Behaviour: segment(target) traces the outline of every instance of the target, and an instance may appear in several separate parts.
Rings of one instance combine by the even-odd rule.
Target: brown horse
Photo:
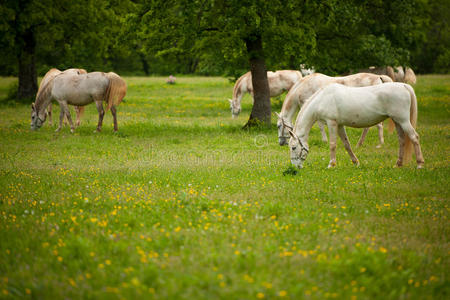
[[[107,109],[111,109],[114,121],[114,131],[118,131],[116,111],[116,107],[126,95],[126,83],[120,76],[112,72],[107,73],[99,72],[94,72],[85,74],[81,74],[76,70],[66,70],[66,71],[56,75],[43,86],[36,100],[32,105],[32,119],[31,128],[34,130],[40,128],[45,121],[46,115],[45,111],[52,100],[56,100],[60,105],[61,109],[59,126],[56,131],[60,131],[64,116],[66,116],[69,122],[72,133],[75,129],[67,105],[82,106],[95,102],[99,113],[99,118],[97,131],[101,131],[104,114],[102,101],[107,102]]]

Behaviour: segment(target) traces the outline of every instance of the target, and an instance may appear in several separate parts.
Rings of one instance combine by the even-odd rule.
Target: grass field
[[[310,153],[304,168],[295,175],[282,175],[290,164],[288,148],[278,146],[275,123],[271,130],[242,131],[251,109],[251,99],[246,95],[240,117],[232,120],[227,99],[231,97],[232,83],[223,78],[179,77],[176,85],[167,85],[162,77],[143,78],[129,77],[127,98],[118,108],[119,133],[113,134],[111,113],[107,113],[102,133],[93,133],[97,120],[95,105],[88,106],[81,126],[72,135],[66,125],[58,134],[47,123],[37,133],[30,130],[30,106],[6,103],[0,105],[0,298],[67,299],[138,299],[142,298],[187,299],[448,299],[450,295],[449,273],[450,97],[450,76],[420,76],[415,87],[419,104],[418,130],[425,159],[425,169],[417,171],[415,161],[402,168],[394,168],[398,149],[397,135],[385,133],[386,146],[376,150],[377,132],[372,128],[363,147],[354,150],[361,163],[359,169],[353,165],[339,140],[336,169],[326,169],[330,150],[321,142],[319,130],[315,126],[310,137]],[[15,78],[0,78],[0,99],[5,97]],[[347,129],[352,145],[356,144],[362,130]],[[273,99],[273,111],[280,111],[282,99]],[[60,111],[55,104],[54,116]]]

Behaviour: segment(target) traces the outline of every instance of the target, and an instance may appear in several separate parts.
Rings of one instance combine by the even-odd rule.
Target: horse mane
[[[120,76],[113,72],[108,73],[104,75],[109,79],[109,83],[107,88],[105,97],[108,103],[107,110],[109,110],[112,106],[116,106],[120,104],[124,97],[125,97],[127,89],[126,83]]]
[[[247,78],[251,72],[250,71],[246,73],[239,78],[236,82],[233,89],[233,100],[236,99],[237,96],[236,96],[238,88],[239,88],[244,78]]]
[[[55,75],[48,80],[48,81],[43,84],[45,85],[41,85],[38,92],[36,96],[35,104],[36,110],[37,112],[40,108],[40,107],[48,97],[50,97],[52,91],[53,85],[53,79],[59,74],[55,74]]]
[[[37,92],[36,97],[35,99],[37,100],[44,86],[50,81],[57,75],[61,73],[61,71],[55,68],[52,68],[46,73],[42,79]]]
[[[298,120],[300,120],[303,116],[304,112],[308,109],[309,106],[320,92],[322,92],[323,88],[320,88],[303,103],[303,105],[300,110],[297,117],[294,127],[294,129],[297,124]],[[312,73],[311,75],[313,75]]]

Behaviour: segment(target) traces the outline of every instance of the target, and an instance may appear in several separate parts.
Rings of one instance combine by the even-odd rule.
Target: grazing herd
[[[352,150],[344,127],[365,128],[356,146],[362,145],[369,128],[376,125],[379,133],[379,148],[384,144],[382,121],[389,118],[396,126],[399,142],[399,152],[396,166],[400,167],[410,159],[414,147],[418,168],[422,168],[424,163],[419,141],[419,137],[415,129],[417,118],[417,100],[413,89],[408,83],[415,84],[415,73],[409,68],[396,67],[370,68],[361,73],[340,77],[332,77],[318,73],[314,73],[314,69],[305,69],[303,65],[300,71],[293,70],[269,71],[267,75],[271,98],[288,91],[277,120],[279,146],[288,145],[292,164],[301,169],[309,152],[308,139],[311,128],[317,121],[321,132],[323,143],[328,141],[324,126],[328,125],[330,154],[329,168],[336,166],[336,143],[339,136],[353,163],[359,166],[359,162]],[[61,108],[58,132],[65,117],[68,121],[72,133],[79,124],[85,105],[95,102],[99,115],[97,131],[101,131],[104,114],[103,102],[106,102],[106,110],[111,110],[114,122],[114,131],[118,131],[116,108],[126,95],[127,87],[125,81],[118,75],[114,73],[93,72],[89,73],[82,69],[70,69],[63,71],[52,69],[42,79],[35,101],[32,105],[31,127],[34,131],[42,126],[47,116],[51,125],[51,100],[57,101]],[[241,108],[241,101],[245,93],[253,94],[251,73],[247,72],[236,81],[230,103],[232,117],[239,115]],[[77,121],[73,125],[68,105],[75,106]],[[298,109],[300,110],[293,125],[292,121]]]

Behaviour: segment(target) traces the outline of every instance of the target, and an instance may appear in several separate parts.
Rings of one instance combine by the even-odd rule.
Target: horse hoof
[[[376,148],[379,149],[383,146],[380,144],[381,145],[377,145]]]
[[[417,169],[423,169],[424,167],[424,165],[423,164],[419,164],[417,167]]]

